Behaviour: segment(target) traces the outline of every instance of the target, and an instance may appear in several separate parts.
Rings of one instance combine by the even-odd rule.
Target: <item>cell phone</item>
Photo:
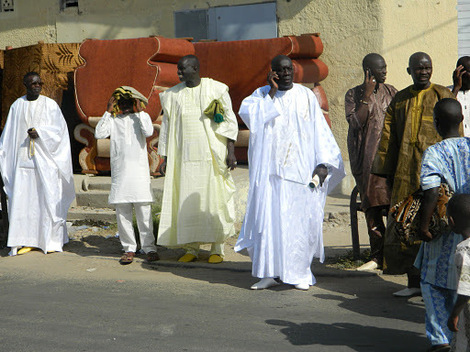
[[[371,70],[369,69],[371,68],[367,68],[367,72],[369,76],[370,77],[374,77],[375,79],[374,75],[373,75]]]

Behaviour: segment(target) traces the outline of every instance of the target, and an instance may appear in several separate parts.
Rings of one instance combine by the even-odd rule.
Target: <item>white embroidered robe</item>
[[[345,175],[341,153],[313,92],[302,85],[294,84],[292,89],[285,91],[278,91],[273,100],[268,94],[270,86],[260,87],[242,102],[239,114],[250,130],[249,155],[250,186],[245,219],[235,249],[237,251],[247,248],[253,262],[252,275],[260,278],[278,277],[284,282],[290,284],[306,284],[313,285],[315,281],[310,268],[313,257],[324,259],[322,228],[325,201],[327,193],[335,187]],[[312,189],[307,186],[314,170],[318,164],[326,164],[329,174],[323,186]]]
[[[56,102],[47,97],[40,95],[35,101],[28,101],[25,96],[18,99],[11,106],[4,130],[0,139],[0,166],[6,193],[8,197],[9,227],[8,246],[13,248],[11,254],[16,254],[16,247],[26,246],[40,248],[45,252],[50,251],[62,251],[63,244],[68,242],[66,219],[69,206],[75,197],[69,136],[66,124],[60,109]],[[26,131],[33,127],[37,130],[39,137],[32,142]]]

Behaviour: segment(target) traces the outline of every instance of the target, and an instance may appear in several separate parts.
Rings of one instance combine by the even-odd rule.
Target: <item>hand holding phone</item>
[[[374,81],[375,83],[375,77],[372,72],[370,68],[367,68],[367,70],[368,78]]]
[[[366,70],[364,84],[364,95],[363,99],[368,99],[373,92],[374,92],[376,85],[376,80],[369,67]]]

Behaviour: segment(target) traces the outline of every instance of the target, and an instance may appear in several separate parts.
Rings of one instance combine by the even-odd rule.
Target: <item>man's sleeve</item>
[[[167,156],[167,141],[168,137],[169,121],[167,114],[164,109],[163,112],[163,116],[161,125],[159,133],[158,148],[158,154],[161,156]]]
[[[248,127],[250,129],[250,133],[255,133],[267,123],[276,117],[280,116],[280,112],[277,110],[273,100],[267,93],[267,89],[259,88],[251,95],[243,100],[239,110],[239,114],[243,121]]]
[[[420,182],[421,186],[424,191],[433,188],[439,187],[443,176],[441,171],[440,159],[434,150],[435,149],[431,146],[424,151],[421,167],[420,178]]]
[[[67,125],[61,111],[59,106],[53,101],[49,101],[47,110],[48,120],[48,124],[36,127],[39,137],[37,140],[37,148],[36,152],[40,152],[38,149],[42,147],[45,155],[49,155],[48,158],[54,162],[65,180],[73,187],[73,177],[71,157],[71,151],[70,142]]]
[[[143,135],[147,138],[153,135],[154,131],[154,128],[150,117],[148,113],[141,111],[139,114],[139,121],[141,129]]]
[[[228,91],[225,91],[219,99],[223,107],[224,111],[224,121],[218,124],[215,129],[215,133],[222,136],[235,141],[238,135],[238,123],[235,115],[233,111],[231,99]]]
[[[111,122],[111,115],[110,113],[106,111],[100,120],[95,128],[95,138],[98,139],[104,139],[109,137],[110,136]]]
[[[388,108],[385,116],[383,129],[377,152],[373,162],[371,173],[380,176],[385,177],[394,175],[397,167],[399,146],[398,141],[397,133],[395,105],[393,100]]]
[[[162,111],[163,115],[159,133],[158,147],[158,151],[157,151],[160,156],[167,156],[168,150],[168,143],[169,125],[171,114],[171,99],[170,99],[172,95],[169,95],[169,91],[166,91],[159,94],[162,107]]]
[[[444,98],[450,98],[458,100],[457,99],[456,97],[449,88],[445,87],[443,90],[444,92],[441,99]]]
[[[354,89],[349,89],[345,96],[345,111],[346,119],[348,122],[351,128],[357,129],[362,128],[358,119],[356,115],[356,103],[354,97]]]
[[[470,246],[467,245],[464,251],[459,251],[463,257],[461,270],[458,283],[457,292],[459,295],[470,296]]]
[[[12,186],[12,182],[14,171],[14,166],[16,159],[17,150],[16,149],[16,145],[14,144],[16,131],[14,130],[15,110],[16,104],[13,104],[10,108],[6,122],[0,140],[0,168],[6,194],[11,198]]]
[[[310,113],[314,123],[314,142],[313,147],[315,155],[315,164],[312,170],[320,164],[324,164],[328,169],[329,180],[327,184],[328,188],[326,193],[329,193],[338,185],[345,175],[343,162],[341,152],[333,134],[325,119],[315,95],[309,90],[309,99]]]

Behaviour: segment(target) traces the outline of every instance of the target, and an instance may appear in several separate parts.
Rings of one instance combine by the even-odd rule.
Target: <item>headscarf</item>
[[[148,104],[148,99],[141,93],[134,88],[129,86],[123,86],[116,88],[112,95],[115,97],[115,101],[113,105],[113,111],[114,115],[118,114],[120,110],[118,105],[118,101],[121,99],[139,99],[141,103],[142,108],[144,109]]]

